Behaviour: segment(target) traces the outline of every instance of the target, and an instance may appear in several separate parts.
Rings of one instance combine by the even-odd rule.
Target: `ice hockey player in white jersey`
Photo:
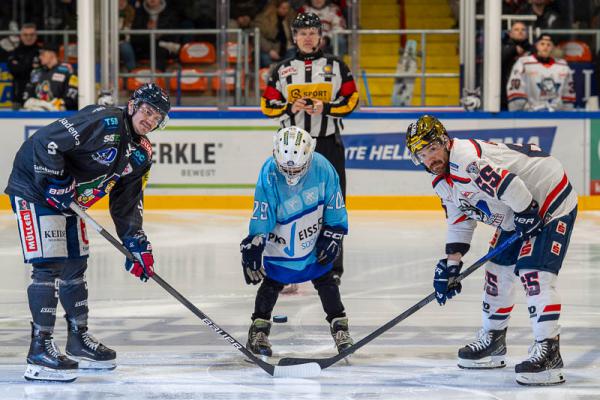
[[[534,53],[520,58],[515,62],[507,84],[508,111],[542,111],[569,110],[573,109],[576,97],[571,69],[565,60],[551,57],[554,46],[552,38],[549,34],[543,34],[536,40]]]
[[[521,234],[521,239],[485,265],[485,281],[483,295],[482,328],[475,340],[458,351],[458,366],[462,368],[500,368],[506,365],[506,332],[520,282],[525,291],[534,340],[527,359],[515,366],[517,383],[528,385],[550,385],[564,382],[559,344],[561,300],[556,286],[558,277],[569,243],[577,212],[577,197],[560,162],[534,145],[521,145],[494,143],[473,139],[466,140],[450,138],[441,122],[432,116],[424,115],[408,127],[407,146],[416,164],[421,164],[433,175],[432,185],[446,212],[447,224],[446,257],[440,260],[435,268],[433,285],[436,292],[436,300],[441,305],[461,291],[461,283],[455,281],[463,264],[461,259],[468,252],[477,221],[496,227],[497,231],[490,242],[491,248],[495,248],[517,232]]]
[[[249,234],[241,243],[243,273],[247,284],[261,284],[257,293],[246,347],[255,354],[267,357],[273,355],[269,338],[271,326],[270,318],[279,294],[286,284],[311,281],[318,293],[337,349],[341,351],[353,344],[348,328],[348,321],[338,287],[332,273],[333,262],[339,255],[341,242],[348,229],[346,209],[337,174],[331,163],[318,153],[314,152],[316,141],[304,130],[295,126],[279,129],[274,138],[273,155],[263,164],[255,190],[254,207],[249,227]]]

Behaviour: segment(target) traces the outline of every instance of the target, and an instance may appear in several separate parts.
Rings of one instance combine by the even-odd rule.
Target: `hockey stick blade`
[[[270,375],[276,377],[287,377],[304,378],[315,377],[319,375],[321,371],[320,367],[317,363],[310,361],[306,363],[296,363],[286,366],[273,365],[266,362],[257,357],[244,346],[215,323],[205,314],[159,276],[155,272],[152,278],[153,280],[193,313],[205,324],[213,330],[226,341],[241,352],[249,359]],[[71,203],[70,208],[81,218],[88,224],[92,226],[97,232],[111,243],[116,248],[131,261],[137,261],[132,253],[82,209],[74,203]]]
[[[291,366],[313,362],[318,364],[321,369],[325,369],[346,357],[352,354],[362,347],[393,327],[435,299],[435,291],[411,307],[404,312],[345,350],[334,356],[327,358],[303,358],[287,357],[279,360],[278,366]],[[457,277],[457,282],[460,282],[488,261],[502,252],[518,240],[521,237],[516,233],[499,246],[489,252],[484,256],[473,264]]]

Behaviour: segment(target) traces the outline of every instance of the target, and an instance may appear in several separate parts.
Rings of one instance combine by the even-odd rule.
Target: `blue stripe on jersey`
[[[560,316],[560,314],[550,314],[548,315],[543,315],[539,317],[537,322],[542,322],[547,321],[558,320]]]
[[[304,210],[299,214],[293,216],[285,220],[281,221],[277,221],[278,224],[283,225],[287,224],[301,218],[303,216],[311,213],[318,209],[319,206],[325,204],[324,200],[319,200],[315,206],[309,208]]]
[[[501,199],[501,197],[512,181],[516,176],[515,174],[511,173],[509,173],[509,174],[505,176],[498,189],[497,194],[498,199]]]
[[[555,198],[555,199],[552,203],[548,208],[546,214],[553,214],[554,212],[563,202],[572,191],[573,190],[572,186],[569,182],[561,194]]]

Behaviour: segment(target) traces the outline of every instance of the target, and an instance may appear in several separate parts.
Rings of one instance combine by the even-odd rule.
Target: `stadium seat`
[[[237,62],[237,58],[238,44],[237,42],[227,42],[227,61],[232,64]],[[252,50],[252,46],[249,45],[248,52],[248,62],[252,61],[253,52]],[[242,58],[243,56],[243,50],[242,52]]]
[[[564,54],[563,58],[568,62],[592,62],[592,53],[590,49],[588,44],[582,41],[578,40],[568,40],[560,43],[558,47],[562,50]]]
[[[215,63],[216,59],[216,51],[214,45],[209,42],[190,42],[183,45],[180,51],[179,57],[182,64],[211,64]]]
[[[146,83],[154,81],[148,77],[131,77],[127,79],[126,89],[130,91],[136,90],[140,86]],[[136,74],[150,74],[151,70],[150,68],[135,68],[130,72]],[[165,79],[161,77],[154,78],[155,83],[163,88],[166,87]]]
[[[185,67],[181,69],[181,90],[186,92],[201,91],[206,91],[208,88],[208,77],[204,77],[190,76],[188,75],[203,73],[202,69],[191,67]],[[170,87],[172,91],[178,90],[177,79],[170,79]]]
[[[58,58],[63,62],[73,64],[77,63],[77,43],[75,42],[67,43],[66,56],[65,58],[65,50],[64,45],[60,45]]]
[[[226,90],[230,92],[234,91],[236,82],[235,81],[235,75],[230,75],[225,78]],[[211,87],[214,91],[218,91],[220,88],[220,81],[218,76],[214,76],[211,81]],[[236,69],[232,68],[227,68],[226,71],[229,74],[234,74]],[[236,84],[243,86],[245,77],[242,73],[241,77],[241,81]],[[215,71],[218,72],[220,71]]]

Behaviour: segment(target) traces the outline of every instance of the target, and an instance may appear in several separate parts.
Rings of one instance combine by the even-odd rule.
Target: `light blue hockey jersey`
[[[267,239],[262,261],[268,277],[282,283],[296,283],[308,281],[319,277],[331,270],[333,264],[323,265],[317,263],[315,245],[323,224],[346,232],[348,228],[346,208],[339,184],[339,177],[331,164],[320,154],[314,152],[312,161],[306,174],[296,186],[289,186],[283,176],[278,170],[274,159],[270,158],[263,164],[255,190],[254,208],[249,230],[251,235],[263,234]]]

